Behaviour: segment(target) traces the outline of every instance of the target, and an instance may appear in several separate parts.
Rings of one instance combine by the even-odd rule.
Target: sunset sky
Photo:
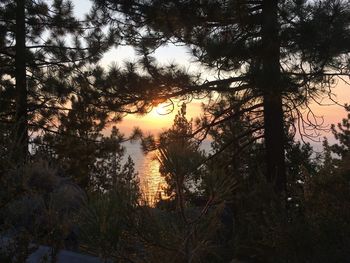
[[[132,131],[133,127],[141,127],[145,132],[158,133],[172,124],[175,115],[178,109],[175,109],[171,114],[163,115],[157,113],[157,109],[155,109],[149,114],[141,117],[136,115],[129,115],[117,126],[121,131],[127,135]],[[194,64],[186,48],[181,46],[168,46],[160,48],[154,55],[159,63],[164,64],[168,64],[174,62],[181,65],[190,72],[195,72],[199,70],[198,65]],[[102,66],[107,67],[113,63],[120,65],[127,61],[133,61],[137,60],[136,54],[132,48],[127,46],[116,47],[107,52],[100,63]],[[324,117],[324,124],[328,125],[339,122],[342,118],[346,116],[345,110],[340,105],[320,106],[315,103],[311,106],[317,116]],[[338,86],[333,91],[336,95],[335,99],[341,104],[350,103],[350,86],[339,80]],[[76,14],[81,17],[88,11],[91,5],[90,1],[85,1],[73,0]],[[200,101],[197,100],[187,105],[188,118],[194,118],[199,116],[201,112]],[[324,104],[332,104],[332,102],[326,98],[321,102]],[[332,137],[330,133],[323,133],[322,136],[328,136],[332,141]]]
[[[174,117],[177,112],[176,108],[171,114],[165,115],[158,114],[155,108],[151,113],[145,116],[129,115],[118,126],[121,131],[128,135],[135,126],[142,128],[145,132],[158,133],[172,124]],[[168,46],[159,50],[155,55],[160,63],[166,64],[174,61],[181,65],[189,71],[196,71],[196,65],[191,63],[191,58],[187,50],[183,47]],[[325,98],[321,101],[324,106],[313,103],[311,107],[316,115],[324,119],[324,127],[326,127],[333,123],[337,123],[347,115],[344,109],[327,98]],[[131,47],[120,47],[116,49],[112,49],[103,59],[101,63],[102,65],[107,66],[113,63],[121,64],[129,59],[134,60],[136,59],[135,53]],[[350,86],[340,80],[337,85],[333,90],[334,96],[333,98],[340,104],[350,103]],[[187,107],[188,117],[191,118],[197,118],[201,113],[201,101],[195,99],[193,102],[189,103]],[[322,132],[320,139],[324,136],[328,137],[332,142],[333,138],[330,132]],[[314,141],[313,144],[318,145]]]

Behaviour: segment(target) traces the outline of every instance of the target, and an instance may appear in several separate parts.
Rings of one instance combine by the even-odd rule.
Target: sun
[[[172,123],[175,115],[176,110],[175,112],[173,105],[168,103],[169,102],[161,102],[161,103],[154,105],[151,111],[142,117],[142,120],[149,126],[153,129],[154,128],[166,127],[171,126]]]
[[[166,115],[171,113],[174,109],[173,105],[168,103],[161,103],[157,105],[153,110],[154,111],[159,115]]]
[[[153,103],[153,107],[148,113],[140,115],[134,114],[130,114],[126,116],[123,120],[121,124],[121,130],[127,134],[132,133],[133,128],[137,127],[144,131],[144,133],[148,133],[157,134],[169,128],[173,125],[175,117],[178,113],[180,102],[176,101],[171,102],[162,100],[157,103]],[[202,110],[202,106],[201,102],[193,102],[192,104],[188,104],[187,113],[188,119],[199,117]]]
[[[169,115],[171,115],[171,112],[172,114],[174,110],[174,106],[171,103],[163,102],[158,104],[154,106],[153,106],[152,110],[146,115],[153,118],[161,118],[165,117]]]

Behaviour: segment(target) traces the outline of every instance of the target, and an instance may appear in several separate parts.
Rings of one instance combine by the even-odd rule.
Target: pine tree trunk
[[[25,35],[26,35],[25,22],[25,0],[16,0],[16,45],[15,68],[15,74],[16,86],[15,93],[16,111],[15,116],[14,139],[14,146],[15,148],[13,152],[14,156],[14,161],[19,165],[25,163],[27,157],[28,149],[28,128],[27,105],[27,98],[26,75],[26,60],[25,56],[26,52]]]
[[[262,42],[263,47],[262,62],[262,83],[264,114],[265,136],[265,142],[267,169],[266,174],[268,181],[274,184],[276,193],[281,194],[285,193],[286,187],[286,177],[285,156],[284,152],[285,146],[284,121],[282,102],[282,91],[283,87],[281,83],[280,60],[280,48],[278,30],[279,32],[278,17],[278,0],[263,0],[263,7]]]

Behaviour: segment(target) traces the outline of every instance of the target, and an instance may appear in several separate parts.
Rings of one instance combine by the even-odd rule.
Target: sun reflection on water
[[[159,169],[159,162],[154,159],[154,154],[150,153],[144,157],[140,170],[141,174],[140,179],[140,184],[144,199],[147,204],[152,205],[158,200],[166,197],[164,190],[165,184],[166,184],[164,178],[160,176]]]

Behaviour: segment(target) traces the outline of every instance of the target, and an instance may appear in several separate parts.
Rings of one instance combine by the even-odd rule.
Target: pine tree
[[[266,176],[274,186],[276,192],[284,194],[286,185],[285,147],[287,140],[284,124],[290,119],[294,120],[302,114],[297,110],[301,107],[308,108],[310,100],[317,100],[320,93],[329,91],[337,76],[348,75],[349,31],[350,11],[347,1],[326,0],[318,1],[280,1],[276,0],[246,1],[229,0],[197,1],[183,1],[179,0],[169,1],[112,1],[94,1],[110,21],[119,25],[126,24],[124,34],[130,33],[129,38],[143,56],[144,68],[155,78],[162,80],[162,72],[157,71],[157,67],[150,56],[158,46],[168,42],[184,44],[190,49],[194,57],[203,65],[217,72],[218,80],[206,80],[200,84],[191,82],[173,84],[168,96],[204,92],[226,92],[237,95],[243,103],[238,112],[247,112],[252,105],[262,104],[260,108],[261,117],[264,121],[265,156],[267,169]],[[126,19],[121,19],[120,13],[126,14]],[[219,122],[216,118],[209,126]],[[313,127],[318,126],[312,123],[306,123]],[[160,84],[159,90],[164,90]]]
[[[29,131],[42,131],[42,129],[50,130],[55,124],[55,117],[58,113],[69,110],[69,97],[79,85],[73,79],[85,66],[98,61],[102,54],[115,40],[115,34],[111,32],[105,34],[93,18],[88,16],[83,22],[74,17],[72,2],[63,0],[48,1],[38,0],[32,1],[22,0],[14,1],[4,0],[0,5],[1,32],[0,37],[0,59],[2,63],[0,67],[1,87],[1,122],[9,124],[12,131],[12,160],[18,164],[26,162],[29,142]]]
[[[182,103],[182,106],[175,118],[172,127],[160,135],[159,144],[157,148],[157,158],[160,164],[160,172],[162,176],[164,176],[167,184],[166,189],[166,194],[169,196],[174,196],[176,204],[178,209],[183,208],[186,201],[188,202],[195,188],[196,182],[199,178],[199,175],[195,168],[203,162],[204,154],[199,148],[200,146],[200,141],[196,140],[191,137],[193,127],[192,126],[192,120],[187,120],[186,115],[186,105]]]
[[[339,123],[336,125],[332,125],[331,129],[334,136],[338,143],[331,146],[333,152],[343,159],[348,158],[349,158],[350,150],[350,107],[346,105],[347,117],[347,118],[342,119],[341,123]]]
[[[104,96],[99,96],[95,94],[101,92],[99,85],[93,85],[90,91],[88,86],[83,85],[85,88],[76,93],[70,100],[71,104],[68,114],[62,113],[57,116],[57,130],[46,133],[40,136],[36,136],[33,142],[33,155],[39,158],[44,158],[60,167],[62,175],[70,178],[81,187],[89,192],[102,192],[107,191],[114,187],[119,177],[136,174],[133,170],[133,164],[131,160],[123,165],[123,161],[125,150],[121,143],[127,140],[119,131],[115,126],[120,119],[119,113],[113,118],[110,111],[103,108],[104,103],[110,102],[103,100]]]

